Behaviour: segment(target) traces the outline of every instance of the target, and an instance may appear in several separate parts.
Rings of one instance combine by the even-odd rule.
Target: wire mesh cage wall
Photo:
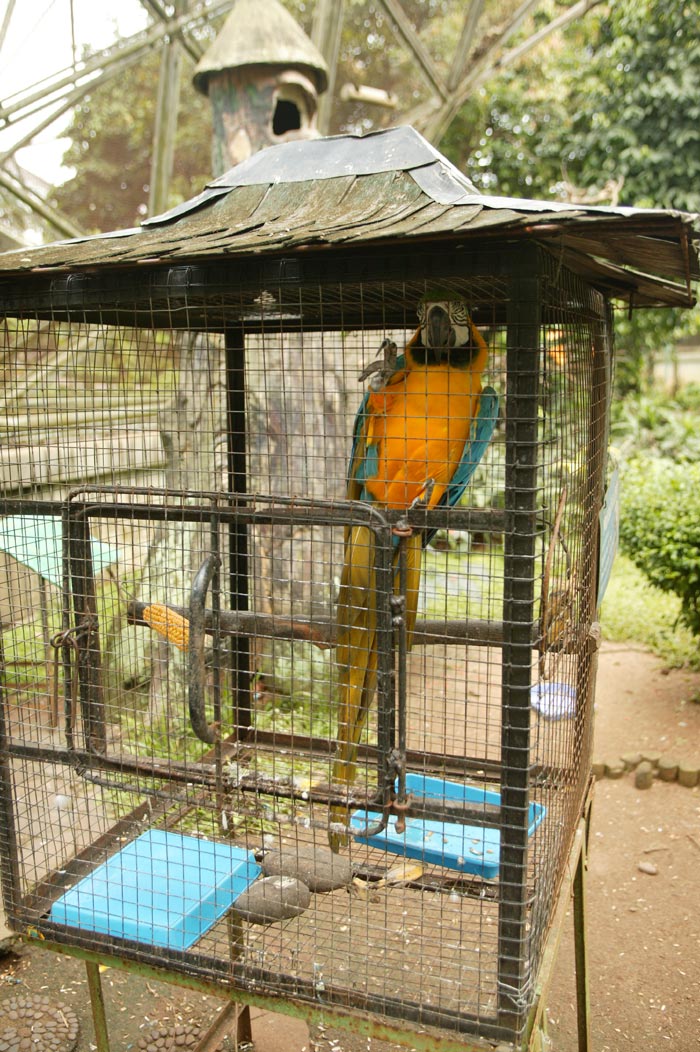
[[[516,1039],[526,1026],[547,933],[588,782],[595,653],[597,567],[610,361],[609,320],[605,298],[535,248],[496,243],[490,249],[335,255],[26,277],[4,286],[4,433],[0,452],[2,556],[1,860],[6,907],[12,925],[58,943],[160,964],[241,991],[364,1014],[398,1026]],[[365,387],[357,378],[387,338],[402,348],[416,329],[418,301],[435,285],[462,296],[489,352],[483,378],[499,395],[498,423],[458,505],[388,508],[346,497],[354,419]],[[376,689],[348,785],[333,777],[338,731],[337,608],[347,537],[356,525],[371,535]],[[412,641],[406,629],[400,551],[416,533],[425,540]],[[276,886],[283,919],[247,905],[262,871],[290,877]]]

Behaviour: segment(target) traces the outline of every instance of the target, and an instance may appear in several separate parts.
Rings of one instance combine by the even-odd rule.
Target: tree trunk
[[[182,493],[188,503],[200,503],[196,497],[188,496],[199,490],[210,491],[222,488],[223,460],[220,440],[225,424],[223,361],[220,337],[185,332],[181,337],[179,383],[174,404],[163,412],[160,423],[161,437],[167,460],[164,480],[166,489]],[[189,523],[163,523],[150,546],[139,593],[144,600],[185,606],[189,605],[192,580],[210,548],[208,528]],[[187,655],[153,633],[150,642],[151,679],[149,693],[149,714],[151,718],[172,713],[172,700],[185,698],[187,689]]]

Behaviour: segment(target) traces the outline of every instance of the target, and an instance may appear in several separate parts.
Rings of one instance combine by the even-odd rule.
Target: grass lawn
[[[694,668],[700,668],[700,649],[697,638],[678,621],[681,603],[679,597],[654,587],[628,557],[620,554],[616,558],[611,579],[602,605],[601,618],[604,639],[612,641],[631,642],[643,645],[661,657],[671,666],[687,665]]]

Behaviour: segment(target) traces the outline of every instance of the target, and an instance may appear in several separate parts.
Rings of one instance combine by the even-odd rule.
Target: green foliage
[[[518,67],[499,74],[467,103],[440,146],[484,189],[504,193],[551,196],[564,193],[565,181],[583,191],[603,188],[609,180],[623,180],[623,202],[640,207],[665,207],[700,211],[700,42],[697,5],[683,0],[621,0],[593,10],[585,19],[576,21],[563,33],[550,37]]]
[[[578,94],[585,107],[573,106],[571,161],[583,175],[602,183],[607,177],[625,176],[625,198],[639,206],[659,206],[700,211],[700,36],[698,32],[698,6],[686,0],[618,0],[609,10],[592,39],[590,56],[579,83]]]
[[[274,702],[274,709],[267,708],[257,713],[256,726],[260,729],[267,729],[268,717],[271,721],[269,729],[282,729],[299,734],[324,735],[329,733],[331,720],[330,699],[335,697],[336,687],[335,683],[336,669],[332,650],[322,650],[310,643],[302,641],[271,640],[260,657],[259,670]]]
[[[688,332],[691,319],[688,311],[668,309],[637,311],[630,316],[620,313],[616,319],[615,330],[617,347],[615,381],[616,392],[622,399],[628,395],[637,395],[650,388],[653,383],[654,364],[660,352],[671,350],[678,338]]]
[[[46,634],[39,611],[33,619],[9,626],[2,633],[2,651],[5,661],[4,675],[6,687],[44,691],[49,689],[48,676],[54,669],[47,667],[47,652],[52,667],[56,652],[48,644],[52,637],[62,629],[63,622],[61,594],[55,586],[47,585]],[[96,592],[97,613],[100,624],[105,627],[105,638],[112,640],[117,625],[123,620],[123,605],[114,581],[104,575],[100,579]]]
[[[576,21],[562,34],[551,36],[514,69],[499,73],[465,104],[441,143],[441,149],[485,191],[531,197],[589,197],[607,202],[613,199],[610,184],[622,185],[620,203],[642,207],[665,207],[700,211],[700,41],[697,4],[679,0],[619,0],[614,4],[594,8],[585,19]],[[645,389],[650,365],[658,352],[675,344],[682,334],[700,330],[700,312],[648,310],[617,319],[618,394]]]
[[[611,438],[623,460],[632,454],[668,458],[678,463],[700,461],[700,386],[688,385],[673,399],[654,393],[632,396],[612,402]]]
[[[427,547],[423,557],[420,602],[420,616],[427,618],[463,620],[467,618],[492,619],[497,617],[503,596],[503,555],[500,548],[477,550],[470,552],[440,551]]]
[[[478,92],[464,105],[441,141],[440,148],[483,192],[530,198],[559,196],[563,177],[563,166],[561,129],[567,125],[567,88],[563,70],[551,57],[537,53],[531,60],[501,74]]]
[[[141,712],[137,713],[134,719],[120,719],[120,737],[125,752],[135,755],[162,758],[191,763],[198,763],[207,748],[195,734],[188,722],[174,721],[167,712],[154,717],[148,713],[146,696],[142,699],[146,704]],[[124,705],[123,690],[120,695],[122,707]],[[138,694],[134,694],[134,700],[138,699]]]
[[[646,458],[629,462],[624,474],[620,536],[622,548],[656,587],[679,595],[681,601],[680,618],[696,635],[700,633],[700,463],[675,463],[666,459]]]

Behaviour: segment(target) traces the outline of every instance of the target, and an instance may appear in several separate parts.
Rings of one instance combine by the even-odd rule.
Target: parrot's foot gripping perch
[[[409,511],[429,506],[436,483],[435,478],[430,478],[425,483],[422,490],[409,506],[407,510]],[[398,537],[408,537],[412,535],[413,529],[408,523],[407,519],[402,516],[395,524],[392,530],[393,534]]]
[[[392,341],[384,339],[380,347],[381,356],[365,367],[358,377],[360,383],[372,377],[369,385],[373,392],[377,393],[385,386],[396,370],[398,351],[397,345]]]

